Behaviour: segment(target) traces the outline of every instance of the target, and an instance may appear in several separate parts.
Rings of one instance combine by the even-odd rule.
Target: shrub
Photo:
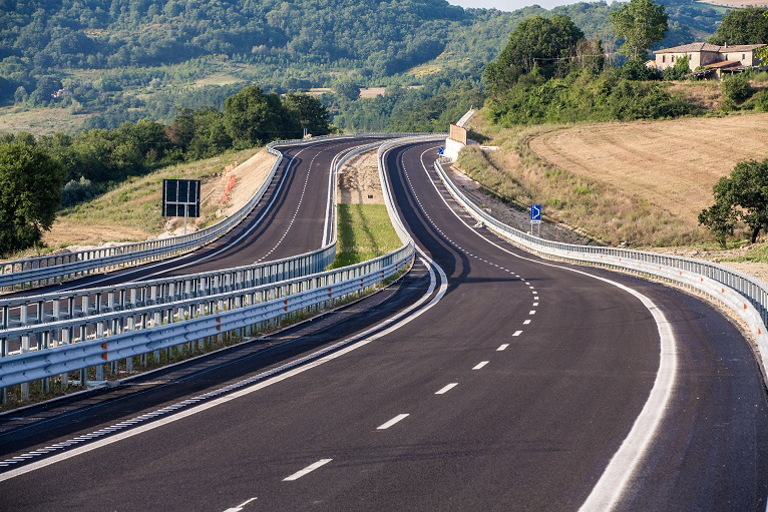
[[[737,104],[741,103],[748,99],[752,93],[752,89],[749,82],[749,78],[743,74],[739,74],[724,78],[721,85],[723,98],[724,107],[732,108]]]
[[[88,200],[94,197],[95,194],[92,182],[84,177],[81,176],[79,180],[71,180],[65,184],[62,190],[62,199],[61,203],[63,207],[68,207]]]

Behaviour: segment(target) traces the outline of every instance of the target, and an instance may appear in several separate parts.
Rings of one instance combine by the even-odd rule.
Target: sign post
[[[542,204],[532,204],[530,207],[530,215],[531,229],[530,233],[535,236],[540,237],[540,229],[542,209]],[[534,226],[536,232],[534,235]]]
[[[184,233],[186,236],[188,217],[200,217],[200,180],[163,179],[162,214],[163,217],[184,217]]]

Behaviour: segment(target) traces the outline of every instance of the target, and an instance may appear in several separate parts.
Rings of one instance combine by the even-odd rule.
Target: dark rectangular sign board
[[[200,180],[163,179],[162,217],[200,217]]]

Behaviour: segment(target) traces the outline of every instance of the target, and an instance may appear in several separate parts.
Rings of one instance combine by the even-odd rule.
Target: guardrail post
[[[46,350],[50,348],[51,331],[47,331],[40,333],[43,349]],[[46,394],[50,392],[50,377],[44,377],[41,382],[42,392]]]
[[[80,385],[84,388],[87,384],[87,368],[80,369]],[[87,337],[87,325],[80,325],[80,342],[86,341]]]
[[[60,340],[62,345],[66,345],[70,344],[72,331],[72,327],[68,327],[61,330],[60,334],[61,340]],[[69,377],[68,372],[63,372],[60,377],[62,390],[67,390],[69,383]]]
[[[8,348],[8,338],[4,337],[0,339],[0,361],[7,356]],[[4,387],[0,387],[0,405],[4,405],[7,401],[7,389]],[[5,315],[3,320],[5,323]],[[7,314],[4,310],[4,315]]]
[[[133,316],[129,316],[126,321],[125,331],[133,331],[135,324],[135,319]],[[125,359],[126,368],[126,372],[131,373],[133,370],[133,356],[130,356]]]
[[[30,341],[29,335],[27,334],[21,336],[21,353],[24,354],[29,351]],[[21,387],[21,400],[29,400],[29,383],[25,382],[20,385]],[[23,311],[27,308],[22,308]]]

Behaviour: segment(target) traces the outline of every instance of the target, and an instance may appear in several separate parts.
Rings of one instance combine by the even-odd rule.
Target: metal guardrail
[[[218,276],[231,276],[205,287],[210,293],[198,297],[184,286],[171,286],[171,281],[166,282],[168,297],[175,299],[165,303],[153,303],[150,290],[150,301],[131,303],[122,310],[106,308],[83,317],[55,318],[51,321],[10,327],[0,330],[0,389],[17,384],[28,385],[29,381],[62,375],[62,382],[66,382],[69,371],[81,370],[81,379],[85,379],[84,369],[94,366],[103,373],[103,365],[125,359],[126,369],[132,369],[133,356],[193,342],[202,338],[245,327],[273,323],[293,313],[310,311],[327,306],[385,280],[410,266],[414,257],[414,243],[399,221],[385,180],[382,184],[385,191],[384,197],[395,228],[403,243],[400,248],[386,255],[359,264],[272,283],[246,287],[242,278],[238,289],[236,268]],[[363,148],[356,148],[337,161],[336,169]],[[15,340],[20,353],[10,355],[9,346]],[[403,143],[426,139],[421,136],[399,140]],[[155,282],[156,300],[162,287]],[[398,142],[384,144],[390,148]],[[227,284],[237,289],[226,290]],[[205,279],[216,278],[209,274]]]
[[[0,299],[0,335],[3,330],[74,318],[81,318],[112,312],[139,308],[147,305],[166,304],[191,298],[198,298],[229,291],[239,290],[295,278],[322,271],[332,263],[336,255],[336,234],[333,228],[328,243],[321,248],[295,256],[237,267],[171,277],[129,282],[114,285],[56,292],[30,296]],[[338,172],[347,161],[360,154],[380,146],[382,141],[345,149],[332,163],[333,204],[335,205],[335,192]],[[335,226],[335,207],[328,214],[331,226]],[[13,348],[5,353],[13,355]]]
[[[442,166],[444,158],[435,162],[435,169],[451,195],[475,218],[484,223],[492,230],[507,239],[534,252],[564,260],[610,267],[658,277],[698,290],[730,308],[747,324],[757,344],[758,356],[762,363],[764,380],[768,382],[768,286],[757,278],[707,261],[636,250],[568,244],[542,239],[509,226],[490,215],[468,198],[452,181]]]
[[[245,205],[231,215],[213,225],[190,234],[158,240],[127,244],[111,247],[9,261],[0,262],[0,290],[8,291],[20,286],[42,286],[95,273],[165,258],[198,248],[215,240],[230,230],[246,217],[261,199],[271,183],[284,156],[275,147],[297,145],[316,142],[364,137],[398,137],[404,134],[371,133],[367,134],[333,135],[316,137],[305,140],[283,140],[273,142],[267,145],[267,152],[278,157],[262,185]]]

